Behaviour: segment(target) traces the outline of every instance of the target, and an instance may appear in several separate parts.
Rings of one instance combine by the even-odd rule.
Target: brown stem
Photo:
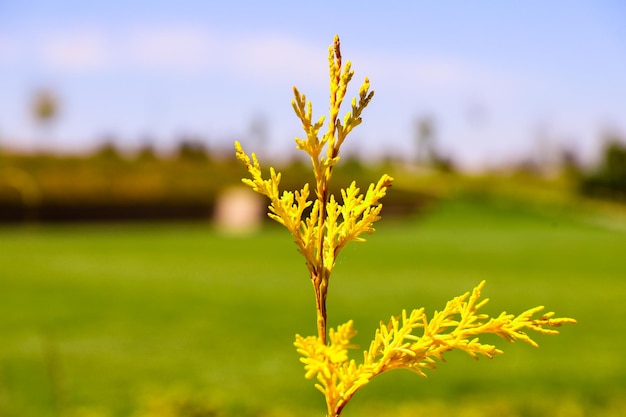
[[[317,273],[312,277],[316,298],[317,321],[318,337],[325,346],[327,338],[327,323],[326,302],[329,273],[324,263],[325,230],[326,214],[326,209],[329,197],[328,185],[331,171],[327,168],[326,170],[320,172],[318,180],[317,196],[320,203],[319,206],[318,223],[319,231],[319,239],[317,245],[317,254],[318,258]]]
[[[326,345],[327,341],[327,324],[326,301],[326,294],[325,285],[318,279],[314,279],[314,283],[316,299],[317,323],[318,336],[322,344]]]
[[[317,243],[317,250],[318,262],[316,275],[312,276],[316,297],[317,320],[318,336],[321,342],[326,346],[327,340],[327,324],[326,301],[330,271],[325,264],[324,255],[326,231],[325,225],[327,214],[327,206],[329,199],[329,185],[332,174],[332,165],[324,167],[320,164],[319,155],[316,155],[314,162],[314,168],[317,185],[317,196],[320,203],[319,208],[318,221],[319,239]],[[335,136],[337,127],[336,122],[339,109],[341,102],[337,103],[338,98],[337,93],[341,80],[341,56],[339,39],[336,35],[334,42],[334,52],[335,58],[333,64],[336,70],[334,75],[335,79],[336,88],[331,90],[331,113],[329,123],[329,129],[327,135]],[[335,158],[339,150],[334,148],[334,141],[330,140],[328,144],[327,157]],[[331,70],[331,77],[333,73]]]
[[[337,406],[334,411],[333,416],[334,417],[338,417],[340,416],[343,409],[347,403],[347,401],[344,401],[342,404]]]

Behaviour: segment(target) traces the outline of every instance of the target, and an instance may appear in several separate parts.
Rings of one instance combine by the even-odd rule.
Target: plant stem
[[[318,262],[316,274],[312,277],[316,298],[317,324],[318,336],[324,345],[327,341],[327,321],[326,302],[329,276],[330,272],[324,262],[324,251],[326,232],[326,209],[329,197],[328,184],[331,174],[331,168],[328,168],[319,174],[317,181],[317,195],[320,202],[319,207],[318,225],[319,229],[318,252],[317,250]]]
[[[326,290],[326,286],[322,284],[320,280],[314,278],[314,285],[316,300],[317,322],[318,337],[324,345],[327,343],[327,323],[326,300],[327,293]]]

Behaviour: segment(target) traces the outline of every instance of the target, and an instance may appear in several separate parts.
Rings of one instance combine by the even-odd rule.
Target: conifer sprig
[[[405,309],[400,316],[391,318],[388,323],[381,323],[368,349],[363,354],[363,362],[359,364],[348,356],[348,349],[356,347],[349,342],[356,332],[351,321],[330,330],[330,344],[326,345],[314,336],[304,337],[296,335],[295,345],[305,366],[305,377],[317,379],[316,388],[326,396],[329,416],[339,416],[342,410],[356,392],[376,376],[393,369],[408,369],[426,378],[425,369],[435,369],[438,361],[444,361],[443,353],[456,349],[464,351],[475,359],[483,356],[490,359],[504,352],[493,345],[482,343],[479,336],[485,334],[495,334],[510,342],[521,340],[537,348],[538,344],[525,333],[525,328],[544,334],[557,334],[556,327],[577,322],[569,318],[553,318],[553,312],[534,318],[544,307],[530,309],[517,316],[505,313],[493,318],[486,314],[478,312],[489,300],[480,300],[481,291],[485,284],[484,280],[474,289],[448,302],[443,310],[435,313],[428,319],[423,308],[414,310],[409,314]]]
[[[428,319],[423,308],[391,318],[388,323],[381,323],[368,350],[364,351],[362,364],[348,357],[348,349],[357,347],[349,342],[356,333],[352,320],[327,332],[326,301],[330,276],[340,251],[351,241],[364,241],[362,234],[374,232],[373,224],[380,218],[383,197],[394,179],[385,174],[364,193],[353,183],[341,192],[341,203],[328,192],[334,166],[339,162],[339,149],[349,133],[362,122],[361,115],[370,102],[374,94],[366,77],[360,88],[358,97],[352,98],[351,109],[340,121],[339,111],[354,73],[349,61],[343,67],[339,38],[335,38],[328,55],[330,78],[330,111],[326,132],[319,136],[326,120],[324,116],[314,121],[312,104],[294,87],[293,109],[301,122],[306,137],[295,138],[296,146],[310,156],[315,180],[315,198],[311,199],[309,184],[296,191],[279,191],[281,174],[270,168],[269,179],[264,179],[258,159],[254,153],[249,158],[239,143],[235,143],[237,158],[245,164],[250,175],[243,182],[270,199],[268,216],[287,228],[292,235],[299,251],[305,257],[316,300],[318,336],[296,336],[295,345],[305,366],[305,377],[318,379],[315,387],[325,395],[328,417],[337,417],[356,392],[376,376],[393,369],[407,369],[425,377],[427,369],[435,369],[438,360],[443,362],[443,354],[454,349],[462,350],[477,360],[481,356],[492,358],[503,351],[480,341],[480,335],[492,333],[510,342],[520,340],[536,347],[537,343],[526,334],[525,329],[544,334],[557,334],[556,327],[577,322],[569,318],[555,318],[552,312],[534,318],[544,307],[535,307],[517,315],[502,313],[495,318],[478,311],[489,301],[479,297],[486,282],[481,282],[474,290],[447,302],[445,308]]]
[[[311,102],[295,87],[292,105],[305,133],[305,138],[295,138],[297,148],[307,153],[311,160],[316,183],[316,199],[309,200],[310,192],[308,183],[298,192],[285,191],[281,194],[279,190],[281,175],[271,168],[269,180],[263,178],[259,161],[254,153],[249,157],[238,142],[235,143],[237,158],[245,164],[251,177],[242,181],[270,199],[269,216],[286,227],[291,232],[300,253],[304,256],[316,296],[318,337],[325,343],[327,335],[326,322],[326,301],[330,276],[338,254],[350,241],[364,241],[362,234],[374,232],[373,223],[379,219],[382,208],[381,201],[393,179],[385,173],[376,184],[371,184],[366,193],[362,194],[354,181],[347,189],[341,191],[342,203],[338,202],[329,192],[333,168],[338,163],[340,147],[349,133],[362,122],[361,114],[370,102],[374,94],[366,77],[360,88],[358,98],[353,98],[350,111],[345,114],[342,122],[339,118],[339,112],[354,73],[349,61],[343,67],[339,38],[335,37],[334,43],[329,49],[330,91],[330,111],[326,132],[320,136],[320,129],[324,126],[325,116],[313,121],[313,110]],[[303,213],[311,206],[310,214],[305,218]]]

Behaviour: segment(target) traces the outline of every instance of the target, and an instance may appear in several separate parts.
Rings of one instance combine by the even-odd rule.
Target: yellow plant
[[[347,356],[351,338],[356,334],[351,320],[335,329],[327,330],[326,300],[332,271],[339,253],[350,241],[364,241],[362,234],[374,232],[373,223],[380,218],[381,201],[394,179],[384,174],[376,184],[371,184],[363,194],[354,182],[346,189],[341,189],[341,204],[328,190],[334,167],[339,162],[339,150],[348,134],[362,122],[361,115],[373,97],[368,78],[360,86],[358,98],[352,98],[351,108],[341,120],[339,112],[353,74],[350,61],[343,66],[339,39],[336,35],[328,55],[330,74],[330,112],[325,132],[319,133],[326,121],[324,115],[314,122],[311,102],[294,87],[293,109],[300,120],[306,136],[295,139],[297,148],[307,153],[311,160],[316,183],[315,198],[310,199],[309,184],[296,192],[279,190],[281,174],[270,168],[269,179],[264,179],[258,159],[253,152],[249,158],[239,143],[235,143],[237,158],[245,164],[251,177],[242,180],[254,190],[268,197],[270,202],[268,215],[290,231],[300,253],[304,256],[315,294],[318,336],[296,336],[295,345],[305,366],[305,378],[317,378],[316,388],[325,395],[329,417],[338,417],[353,395],[374,377],[389,370],[404,368],[426,377],[424,369],[434,369],[437,359],[442,360],[443,353],[458,348],[476,359],[480,355],[490,358],[503,352],[494,346],[481,343],[478,336],[487,333],[495,334],[510,342],[521,340],[533,346],[538,346],[523,330],[527,329],[546,334],[557,334],[553,328],[576,321],[569,318],[554,318],[551,312],[534,318],[544,307],[535,307],[517,316],[505,313],[493,318],[477,311],[489,301],[479,299],[484,280],[473,290],[448,302],[442,312],[435,312],[429,321],[423,308],[394,317],[386,324],[381,323],[360,365]]]

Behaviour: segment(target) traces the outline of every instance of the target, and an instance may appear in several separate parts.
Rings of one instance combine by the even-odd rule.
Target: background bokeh
[[[528,2],[513,5],[490,0],[470,5],[460,3],[400,2],[367,5],[349,1],[300,4],[285,1],[255,2],[145,1],[124,2],[36,1],[27,2],[3,1],[0,5],[0,136],[4,145],[21,149],[89,150],[110,141],[130,152],[148,143],[163,151],[171,150],[182,137],[194,137],[215,148],[230,148],[233,138],[255,137],[274,155],[291,156],[293,136],[301,133],[292,116],[289,103],[293,84],[313,100],[316,115],[327,111],[326,50],[336,33],[342,37],[344,58],[355,62],[355,85],[368,75],[378,96],[368,111],[368,122],[348,148],[362,156],[415,156],[414,138],[419,120],[432,118],[441,152],[469,168],[518,161],[523,156],[549,158],[562,146],[587,160],[597,156],[599,141],[606,130],[624,130],[626,117],[622,99],[626,92],[623,74],[626,70],[626,9],[620,1]],[[58,111],[48,118],[33,114],[32,103],[43,92],[58,101]]]
[[[625,308],[626,192],[626,9],[619,1],[434,3],[283,2],[43,1],[0,1],[0,416],[312,416],[324,413],[323,398],[306,379],[293,345],[294,335],[315,333],[314,299],[303,262],[287,232],[265,218],[265,201],[240,189],[245,170],[234,158],[234,140],[283,173],[281,185],[291,191],[312,180],[307,160],[297,153],[293,137],[303,134],[290,106],[293,84],[308,95],[317,116],[327,111],[327,49],[336,33],[341,35],[343,58],[352,61],[356,73],[350,96],[367,75],[376,94],[361,124],[348,139],[333,178],[334,194],[354,180],[363,188],[386,172],[396,179],[384,201],[383,218],[365,244],[352,244],[342,252],[331,282],[328,310],[332,327],[354,318],[358,344],[366,347],[379,322],[406,309],[425,307],[430,313],[485,279],[488,313],[519,313],[538,304],[579,321],[556,336],[538,336],[539,349],[488,338],[506,353],[490,362],[452,353],[426,380],[407,372],[386,373],[356,395],[344,416],[626,416]]]

